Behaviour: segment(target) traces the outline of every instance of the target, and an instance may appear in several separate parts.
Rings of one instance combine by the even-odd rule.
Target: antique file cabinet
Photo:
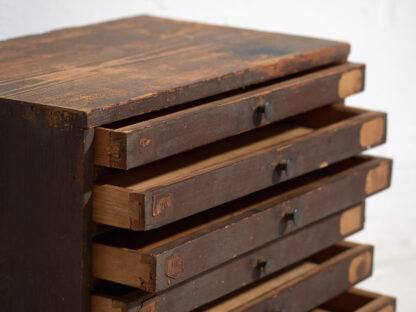
[[[386,142],[386,113],[344,106],[344,98],[364,90],[365,65],[347,62],[350,46],[342,42],[208,25],[142,16],[89,26],[67,29],[0,42],[0,136],[2,144],[0,186],[0,304],[5,311],[90,311],[97,312],[216,311],[394,311],[395,299],[352,288],[356,283],[370,276],[373,268],[373,247],[343,240],[364,227],[365,198],[390,187],[392,160],[360,154],[366,150]]]

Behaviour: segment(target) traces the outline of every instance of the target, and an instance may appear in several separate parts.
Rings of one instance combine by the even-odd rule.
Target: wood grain
[[[95,164],[103,166],[124,169],[129,169],[234,135],[322,106],[338,101],[346,96],[362,90],[364,85],[364,66],[360,64],[344,64],[319,70],[287,79],[280,82],[248,91],[244,89],[241,93],[216,100],[212,100],[175,111],[170,110],[162,111],[158,114],[149,114],[101,127],[96,128],[96,138],[94,146]],[[258,107],[267,103],[273,108],[267,119],[258,111]],[[345,88],[345,84],[353,84],[354,88],[348,92],[344,90],[340,96],[338,89]],[[353,72],[349,77],[347,83],[344,76]]]
[[[96,126],[229,91],[328,64],[345,61],[349,53],[349,44],[310,38],[207,25],[145,16],[140,16],[99,24],[62,30],[0,42],[0,63],[2,68],[0,82],[0,98],[41,104],[83,112],[86,126]]]
[[[94,131],[81,128],[83,117],[78,113],[63,111],[39,105],[28,105],[18,102],[1,102],[0,107],[0,245],[0,305],[2,311],[88,311],[89,306],[90,272],[90,232],[92,177],[92,144]]]
[[[366,157],[356,157],[302,177],[283,183],[277,188],[272,188],[215,208],[206,212],[157,230],[148,232],[129,232],[121,230],[115,230],[95,238],[94,246],[114,251],[111,253],[93,252],[93,276],[140,288],[152,292],[158,292],[182,282],[202,272],[242,254],[295,231],[350,206],[362,201],[366,198],[365,185],[367,173],[386,159]],[[362,204],[350,209],[341,216],[339,228],[340,233],[344,236],[356,231],[361,227],[364,219]],[[297,226],[285,219],[285,214],[296,209],[302,214],[302,224]],[[148,273],[143,274],[143,268],[148,264],[142,264],[141,258],[145,255],[152,258],[156,265],[150,279]],[[168,271],[171,262],[175,262],[176,274]],[[94,264],[100,265],[100,271],[95,270]],[[126,257],[125,265],[122,265],[124,256]],[[149,281],[143,285],[143,279]],[[199,257],[194,257],[197,250]],[[153,288],[149,287],[152,281]]]
[[[360,144],[361,127],[364,122],[387,117],[384,113],[359,110],[339,105],[334,105],[305,113],[284,121],[224,140],[154,163],[114,175],[96,182],[94,188],[94,200],[93,205],[95,222],[126,228],[130,223],[129,219],[137,220],[129,229],[146,230],[158,227],[276,184],[288,179],[285,173],[276,170],[278,163],[291,158],[294,164],[293,178],[298,176],[347,158],[365,150]],[[119,210],[129,211],[129,206],[139,207],[140,213],[127,216],[121,221]],[[155,212],[155,201],[159,198],[169,198],[167,206]],[[106,204],[99,195],[104,194],[114,202],[112,206]],[[135,194],[137,199],[128,205],[124,204],[131,198],[131,194]],[[384,143],[385,134],[378,143]],[[116,209],[113,215],[112,207]]]
[[[344,238],[339,232],[340,217],[343,211],[341,211],[292,233],[232,259],[205,272],[156,294],[145,293],[137,289],[112,283],[106,284],[95,289],[95,295],[107,298],[111,296],[116,304],[122,303],[133,309],[142,305],[155,303],[155,311],[190,311],[202,305],[215,300],[247,285],[277,272],[338,242]],[[269,272],[264,272],[257,267],[257,259],[268,259],[272,264]],[[320,262],[329,257],[325,253],[324,257],[314,257],[314,262]],[[345,245],[339,250],[335,249],[336,253],[350,248],[354,245]],[[348,268],[345,268],[343,279],[348,282]],[[317,306],[320,303],[314,303],[310,308]],[[348,284],[344,290],[352,286]],[[188,263],[184,262],[185,268]]]

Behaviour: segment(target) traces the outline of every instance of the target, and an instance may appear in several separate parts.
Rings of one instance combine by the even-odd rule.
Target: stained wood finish
[[[395,310],[396,302],[395,298],[375,293],[362,290],[361,289],[353,288],[346,292],[325,303],[320,307],[311,311],[312,312],[394,312]]]
[[[321,252],[291,269],[261,283],[256,284],[229,297],[197,310],[210,312],[221,311],[254,311],[259,312],[263,311],[284,310],[296,312],[307,311],[316,303],[324,301],[333,295],[345,291],[352,282],[348,277],[353,270],[359,277],[354,283],[371,275],[373,247],[367,245],[347,244],[340,243]]]
[[[345,61],[349,52],[349,45],[345,43],[309,38],[215,26],[144,16],[140,16],[89,26],[62,30],[0,42],[0,61],[1,67],[0,98],[48,105],[82,112],[86,126],[96,126],[217,94],[328,64]]]
[[[278,170],[278,165],[290,159],[294,163],[293,178],[355,155],[368,148],[385,142],[386,117],[384,113],[367,111],[350,108],[340,105],[334,105],[315,110],[278,123],[218,142],[144,166],[97,181],[94,186],[93,218],[95,222],[137,230],[146,230],[156,228],[174,221],[281,182],[288,179],[287,174]]]
[[[47,107],[0,100],[0,256],[0,311],[89,311],[89,294],[90,262],[89,225],[91,216],[92,166],[92,152],[93,130],[85,130],[81,128],[83,120],[82,115],[68,111],[61,111]]]
[[[344,213],[356,209],[354,206],[308,226],[238,257],[175,286],[155,295],[129,287],[111,283],[96,291],[92,298],[92,311],[98,311],[97,306],[104,304],[120,308],[120,311],[127,311],[143,306],[142,312],[147,308],[151,311],[189,311],[230,293],[244,286],[259,280],[264,277],[274,273],[338,242],[347,236],[340,233],[340,225]],[[359,230],[363,227],[364,218],[362,214],[353,221],[358,225],[350,234]],[[258,267],[257,262],[262,259],[267,260],[269,264],[266,271]],[[320,304],[316,302],[311,308]],[[187,263],[183,262],[185,268]],[[129,265],[122,263],[118,265]],[[352,286],[350,284],[346,289]]]
[[[173,112],[169,111],[145,115],[125,121],[102,127],[96,128],[94,151],[94,160],[97,165],[123,169],[129,169],[231,136],[322,106],[338,101],[347,96],[362,90],[364,85],[364,64],[343,64],[303,75],[232,96],[202,104],[194,105],[188,108]],[[266,103],[268,104],[267,120],[258,108]]]
[[[328,216],[345,208],[362,201],[369,195],[366,191],[368,176],[379,167],[385,168],[389,180],[377,190],[379,191],[389,186],[391,171],[391,160],[362,156],[353,158],[290,181],[284,182],[280,185],[221,206],[206,212],[157,230],[145,232],[134,232],[122,230],[111,231],[96,238],[93,247],[93,276],[153,292],[159,291],[179,283],[213,267]],[[345,214],[339,228],[341,234],[348,235],[361,224],[356,222],[361,216],[362,208],[350,211],[358,216]],[[285,218],[286,214],[295,210],[302,216],[302,223],[297,225]]]

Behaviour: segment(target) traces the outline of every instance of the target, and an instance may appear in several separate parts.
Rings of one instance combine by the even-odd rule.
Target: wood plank
[[[19,103],[1,102],[0,107],[0,250],[0,305],[2,311],[89,311],[90,269],[90,230],[92,182],[92,144],[94,131],[80,128],[84,119],[81,114],[59,110],[49,107]]]
[[[0,61],[2,72],[0,83],[0,98],[48,105],[82,112],[86,118],[86,126],[96,126],[229,91],[328,64],[345,61],[350,49],[348,44],[334,41],[208,25],[146,16],[141,16],[88,26],[59,30],[40,35],[29,36],[0,42]]]
[[[364,64],[343,64],[287,79],[277,83],[238,94],[221,99],[191,106],[177,111],[163,110],[155,114],[148,114],[110,125],[96,128],[94,148],[95,164],[103,166],[124,169],[129,169],[231,136],[322,106],[338,101],[347,96],[363,90],[364,84]],[[265,104],[269,105],[267,117],[260,113],[259,107]]]
[[[348,291],[336,297],[325,303],[319,308],[313,310],[310,312],[319,312],[323,311],[332,312],[394,312],[395,310],[396,301],[395,298],[359,289],[353,288]]]
[[[279,183],[288,179],[287,173],[277,170],[279,164],[288,159],[292,160],[293,166],[292,178],[309,172],[355,155],[373,146],[379,145],[385,141],[385,127],[386,117],[384,113],[359,110],[345,107],[341,105],[333,105],[303,114],[288,120],[252,131],[147,165],[96,181],[94,187],[93,218],[95,222],[137,230],[146,230],[158,227]],[[385,126],[376,129],[382,134],[376,133],[371,145],[361,146],[360,137],[367,134],[368,127],[362,126],[377,119]],[[317,151],[316,146],[321,146]]]
[[[349,289],[352,285],[348,278],[348,272],[352,270],[359,272],[361,280],[371,275],[372,259],[372,246],[348,243],[336,245],[328,248],[296,265],[284,270],[280,270],[288,265],[276,261],[276,269],[273,273],[261,278],[253,278],[253,269],[259,256],[264,255],[264,250],[252,253],[250,257],[244,256],[237,258],[231,262],[216,268],[194,279],[171,288],[166,291],[153,296],[128,287],[124,288],[115,284],[108,284],[102,290],[98,289],[93,293],[92,298],[111,298],[114,304],[122,304],[126,309],[121,312],[127,312],[127,308],[140,311],[191,311],[198,307],[197,311],[214,310],[224,304],[228,306],[233,297],[243,294],[238,301],[232,301],[237,311],[241,310],[266,311],[282,308],[294,312],[307,311]],[[296,244],[291,246],[293,252],[282,254],[285,249],[275,250],[271,246],[263,248],[271,248],[268,255],[285,262],[297,252],[302,252],[300,248],[293,248]],[[300,244],[307,249],[311,248],[309,243],[306,231],[302,237],[308,241]],[[355,259],[366,259],[357,264],[353,264]],[[323,240],[330,240],[329,235],[322,235]],[[322,240],[314,239],[314,244],[319,244]],[[316,230],[322,230],[322,226],[317,225]],[[229,309],[218,309],[218,311],[229,311]],[[202,306],[205,302],[212,303]],[[326,285],[333,285],[329,289]],[[218,300],[219,296],[225,296]],[[291,261],[299,256],[295,256]]]
[[[93,249],[93,276],[153,292],[158,292],[177,284],[213,267],[337,212],[364,200],[368,195],[365,190],[367,177],[370,172],[386,163],[391,172],[391,160],[362,156],[353,158],[291,181],[284,182],[277,188],[272,188],[240,199],[179,222],[166,226],[154,231],[142,232],[133,232],[121,230],[115,230],[95,238]],[[364,208],[358,204],[356,209],[351,209],[341,217],[339,232],[345,236],[356,230]],[[296,224],[287,220],[286,214],[295,210],[301,215],[302,223]],[[172,263],[181,264],[176,273],[169,272]],[[197,249],[199,257],[194,257]],[[149,257],[145,262],[143,257]]]

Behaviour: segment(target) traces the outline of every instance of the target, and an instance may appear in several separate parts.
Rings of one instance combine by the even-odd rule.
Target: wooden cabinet
[[[364,89],[365,65],[347,62],[350,47],[347,43],[141,16],[88,26],[68,29],[0,42],[0,173],[0,304],[5,311],[92,311],[96,312],[215,311],[268,311],[285,309],[291,312],[312,310],[335,311],[341,306],[348,311],[394,311],[394,299],[348,289],[371,274],[373,248],[342,241],[364,227],[365,198],[390,186],[392,166],[390,159],[359,154],[386,141],[386,113],[345,106],[344,99]]]

